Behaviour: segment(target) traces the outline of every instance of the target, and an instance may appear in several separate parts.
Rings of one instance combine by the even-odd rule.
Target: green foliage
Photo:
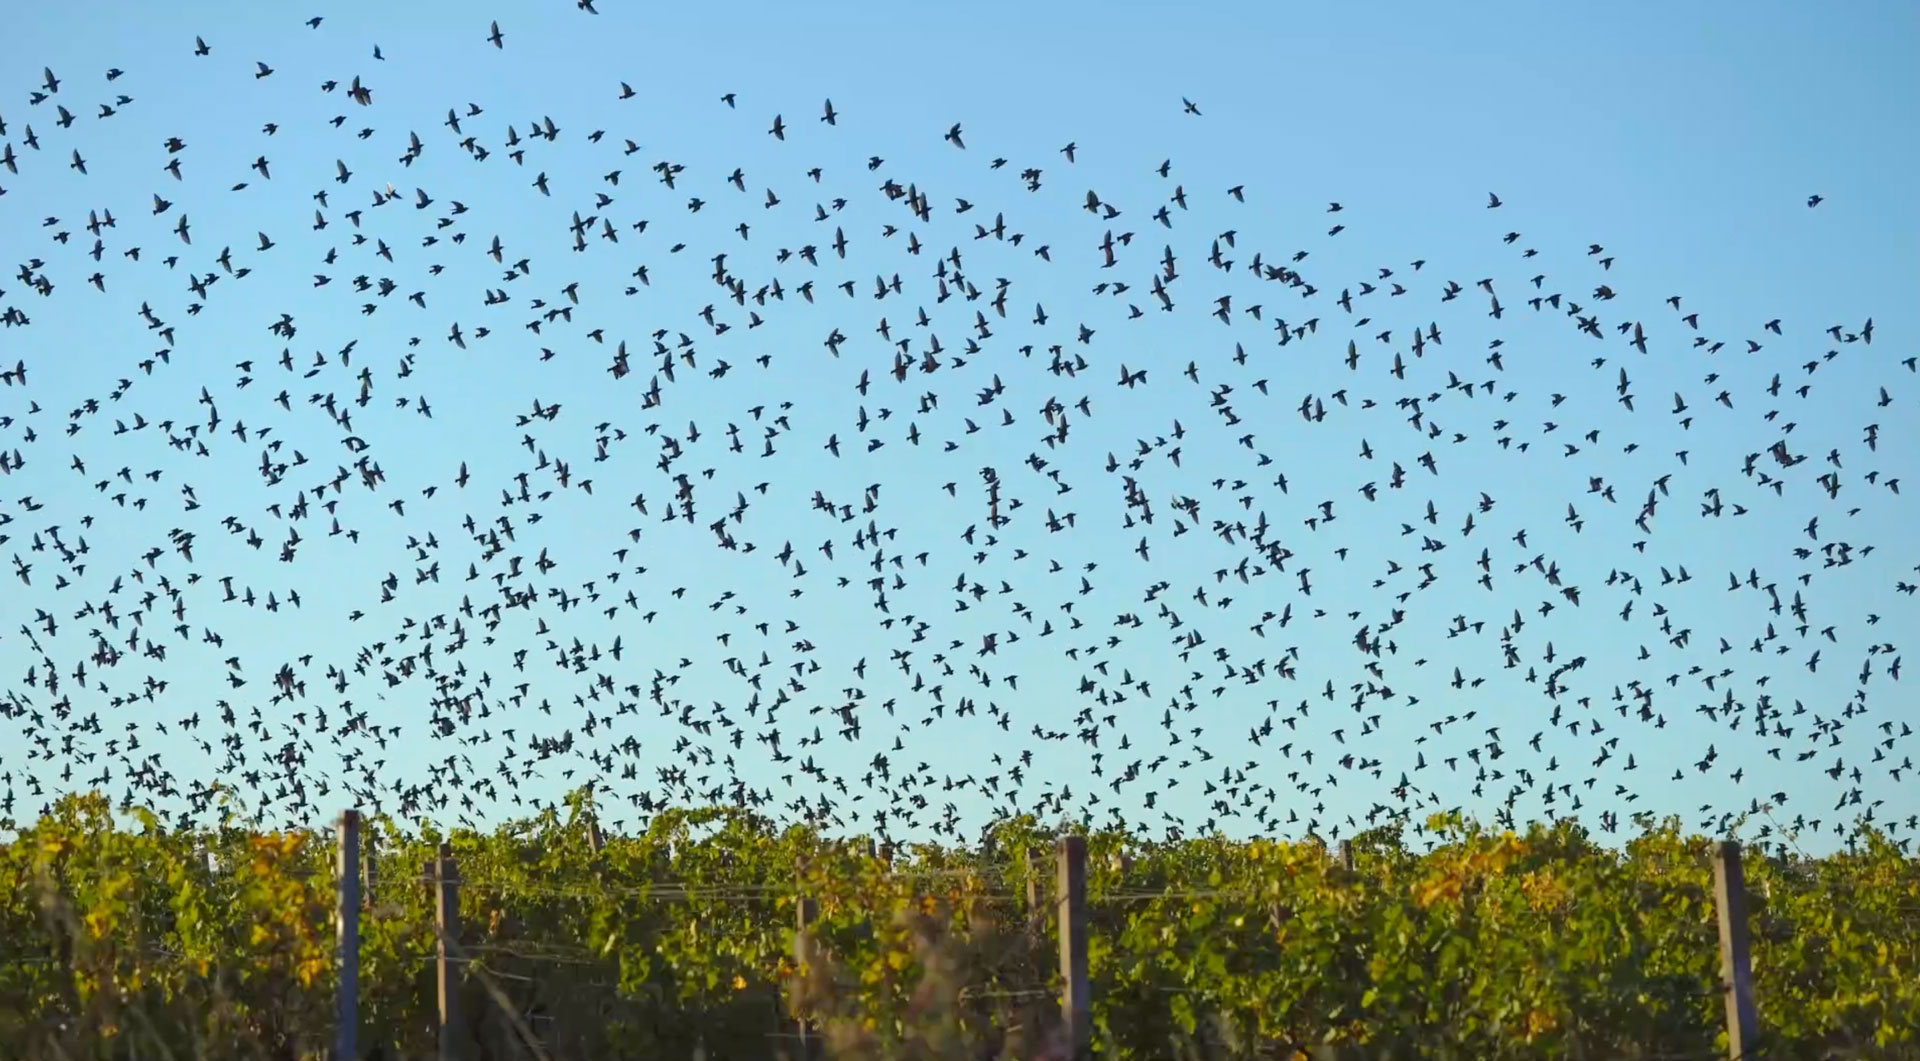
[[[891,853],[731,810],[669,810],[636,835],[608,835],[597,851],[588,799],[488,833],[440,835],[377,818],[362,825],[375,880],[361,915],[361,1042],[398,1057],[431,1055],[437,1034],[435,905],[429,865],[444,839],[459,869],[460,1029],[496,1057],[796,1057],[800,1016],[835,1058],[1015,1058],[1060,1057],[1053,832],[1024,817],[995,822],[980,850],[922,845]],[[1088,834],[1088,927],[1095,1041],[1102,1057],[1126,1059],[1342,1056],[1500,1059],[1708,1057],[1725,1050],[1709,842],[1668,824],[1609,848],[1572,824],[1536,825],[1518,836],[1439,816],[1418,830],[1378,829],[1354,838],[1352,868],[1319,843],[1205,838],[1153,843],[1116,830]],[[331,1040],[335,895],[332,835],[254,833],[231,825],[193,834],[165,830],[151,815],[114,816],[101,796],[67,797],[0,848],[0,1040],[6,1056],[80,1058],[323,1058]],[[1869,831],[1845,851],[1823,858],[1747,855],[1754,978],[1769,1057],[1920,1058],[1920,864]]]

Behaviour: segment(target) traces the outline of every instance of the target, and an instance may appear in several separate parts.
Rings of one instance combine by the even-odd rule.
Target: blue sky
[[[535,802],[602,773],[583,753],[612,753],[611,799],[660,789],[659,769],[818,801],[871,828],[877,754],[920,828],[948,813],[969,831],[1000,803],[947,781],[1005,774],[1027,752],[1018,806],[1232,830],[1350,829],[1408,777],[1419,806],[1490,814],[1517,788],[1513,814],[1675,812],[1702,829],[1784,791],[1777,821],[1915,815],[1905,697],[1888,671],[1913,623],[1912,501],[1885,486],[1915,458],[1912,290],[1920,213],[1894,176],[1914,169],[1920,18],[1905,4],[1619,6],[1601,20],[1538,5],[1227,6],[1177,13],[1152,5],[633,5],[607,0],[593,16],[564,3],[468,5],[42,5],[17,23],[0,111],[20,172],[0,172],[0,244],[13,252],[0,300],[32,321],[0,332],[0,363],[26,362],[30,384],[0,388],[0,448],[28,462],[1,480],[0,693],[43,713],[0,760],[19,792],[81,787],[112,760],[110,792],[126,789],[126,725],[180,789],[221,776],[245,789],[293,739],[309,801],[274,799],[265,815],[317,821],[376,778],[382,810],[430,780],[454,802],[420,816],[488,820],[525,809],[463,787],[572,733],[517,791]],[[150,588],[158,659],[95,660],[103,603],[127,616]],[[239,713],[243,766],[182,739],[177,721],[198,711],[218,754],[219,700]],[[437,683],[489,711],[429,738]],[[980,297],[937,300],[935,258],[955,249]],[[1214,525],[1266,519],[1285,568]],[[43,676],[52,659],[83,731],[64,741]],[[778,279],[786,298],[740,304],[713,278],[719,253],[750,294]],[[941,368],[893,381],[894,339],[922,358],[937,336]],[[1528,299],[1558,293],[1597,317],[1604,340]],[[222,422],[180,450],[152,425],[206,423],[205,386]],[[684,360],[650,406],[656,329]],[[485,615],[514,559],[531,605]],[[984,467],[995,470],[1009,522],[988,544]],[[572,249],[574,213],[615,225],[618,237]],[[1148,289],[1167,247],[1178,261],[1169,313]],[[682,474],[694,488],[697,526],[664,519]],[[386,480],[314,492],[364,457]],[[1043,446],[1049,398],[1068,409],[1070,441]],[[930,221],[879,192],[885,180],[926,194]],[[1555,727],[1546,675],[1576,657]],[[868,522],[878,533],[888,612],[876,608]],[[1254,252],[1315,288],[1254,279]],[[495,550],[462,527],[465,517],[514,530]],[[162,345],[141,304],[175,330],[167,362],[141,367]],[[1046,371],[1052,344],[1090,364],[1074,377]],[[269,700],[283,664],[306,686],[293,702]],[[1645,532],[1633,520],[1662,475],[1667,493]],[[1129,474],[1155,517],[1127,526]],[[113,211],[97,264],[86,212]],[[1781,438],[1806,461],[1783,470],[1765,454]],[[708,525],[745,507],[726,551]],[[843,740],[834,712],[851,701],[861,734]],[[974,236],[998,214],[1022,242]],[[1316,330],[1280,347],[1275,319]],[[1102,268],[1104,235],[1133,238]],[[1642,322],[1646,355],[1614,327]],[[1392,651],[1358,650],[1384,624]],[[61,89],[36,105],[44,65]],[[195,534],[191,564],[167,537]],[[1414,328],[1445,335],[1413,354]],[[631,374],[607,371],[624,340]]]

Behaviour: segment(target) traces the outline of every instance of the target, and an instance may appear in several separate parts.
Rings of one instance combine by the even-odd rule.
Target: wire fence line
[[[461,885],[504,895],[542,895],[568,898],[618,896],[624,898],[762,902],[794,894],[800,884],[697,887],[683,883],[621,888],[569,889],[460,879],[450,845],[443,845],[426,873],[405,879],[441,889],[436,917],[437,959],[443,986],[462,957],[468,973],[489,976],[484,960],[476,961],[458,943],[459,926],[452,895]],[[1091,1045],[1091,993],[1087,957],[1087,850],[1082,836],[1062,837],[1056,851],[1058,892],[1054,929],[1059,944],[1061,1019],[1075,1056],[1085,1056]],[[1744,1057],[1757,1037],[1757,1016],[1753,1000],[1740,845],[1727,841],[1714,855],[1715,906],[1719,911],[1722,982],[1713,992],[1727,994],[1728,1039],[1733,1058]],[[1208,898],[1249,898],[1246,890],[1216,887],[1116,890],[1100,896],[1103,901],[1119,903]],[[1053,994],[1054,987],[1018,987],[1002,983],[968,984],[960,990],[976,998],[1032,999]],[[813,904],[796,895],[796,957],[805,960],[802,944],[807,937]],[[441,1031],[443,1044],[451,1033],[450,992],[441,989]],[[1020,891],[993,889],[971,892],[972,897],[1016,901],[1024,896]],[[488,997],[505,1011],[509,1001],[492,979],[484,981]],[[940,875],[980,883],[982,875],[973,870],[946,870]],[[532,1045],[532,1033],[514,1012],[514,1026]],[[933,875],[898,874],[905,879],[940,879]],[[1351,868],[1351,850],[1342,848],[1343,861]],[[531,960],[558,960],[551,952]],[[1170,989],[1167,994],[1194,993],[1187,989]],[[798,1038],[808,1041],[804,1023]]]
[[[653,901],[751,905],[760,909],[790,901],[795,909],[795,936],[820,927],[817,910],[808,910],[805,872],[782,881],[710,883],[685,878],[637,885],[609,882],[591,887],[565,887],[497,877],[484,865],[472,880],[463,876],[451,848],[444,847],[425,869],[383,877],[347,904],[344,877],[312,864],[280,866],[286,876],[318,881],[332,877],[341,888],[341,910],[360,908],[365,918],[394,920],[397,904],[404,918],[415,918],[421,889],[430,889],[431,949],[417,949],[415,942],[381,952],[384,960],[435,965],[438,984],[472,984],[470,995],[509,1027],[533,1056],[541,1056],[539,1026],[527,1003],[513,1001],[519,985],[538,985],[542,968],[605,968],[616,961],[603,949],[515,940],[461,941],[458,898],[464,896],[632,903]],[[959,898],[1026,907],[1029,931],[1050,932],[1063,951],[1057,986],[996,979],[962,984],[960,998],[1029,1001],[1060,995],[1063,1022],[1084,1027],[1091,1005],[1091,988],[1083,956],[1077,969],[1068,954],[1071,935],[1085,940],[1088,909],[1100,906],[1214,900],[1265,908],[1273,900],[1246,887],[1169,885],[1158,887],[1129,886],[1123,878],[1104,887],[1090,887],[1085,843],[1056,848],[1052,874],[1031,865],[1016,876],[1009,868],[995,874],[969,868],[863,865],[863,883],[899,885],[960,883]],[[1723,983],[1699,988],[1697,994],[1731,996],[1728,1030],[1743,1022],[1742,1034],[1757,1026],[1745,940],[1745,911],[1720,919]],[[1740,850],[1736,844],[1718,851],[1710,885],[1686,884],[1682,890],[1712,892],[1716,910],[1724,910],[1729,895],[1744,893],[1737,870]],[[1348,874],[1329,874],[1315,882],[1362,888],[1381,881],[1366,874],[1353,875],[1350,856],[1342,851]],[[584,977],[568,982],[597,991],[622,991],[619,979]],[[47,955],[0,955],[0,964],[37,965],[58,960]],[[1206,988],[1150,985],[1144,989],[1166,995],[1207,996]],[[457,993],[441,990],[441,1034],[457,1024],[449,1007]],[[1032,957],[1045,952],[1031,941],[1024,945],[1007,944],[1003,958]],[[184,957],[177,949],[153,948],[127,952],[174,961]],[[818,1041],[804,1032],[768,1032],[768,1037]],[[1898,904],[1902,914],[1920,913],[1920,906]],[[1047,894],[1037,897],[1032,885],[1046,880]],[[405,891],[405,903],[380,902]],[[1065,881],[1079,879],[1077,894]],[[1671,1053],[1656,1056],[1690,1057],[1698,1054]],[[845,912],[848,897],[837,893]],[[358,967],[343,960],[340,969]],[[1753,927],[1764,928],[1764,914]]]

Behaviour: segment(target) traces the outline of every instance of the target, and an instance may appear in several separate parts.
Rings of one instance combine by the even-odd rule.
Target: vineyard
[[[879,848],[716,809],[662,813],[637,835],[602,834],[584,801],[483,835],[412,830],[371,817],[360,828],[357,1039],[361,1057],[430,1057],[440,1048],[439,969],[451,966],[451,1032],[465,1058],[1029,1058],[1062,1056],[1054,831],[1028,819],[999,821],[979,846]],[[1568,823],[1495,833],[1446,815],[1359,835],[1344,856],[1319,844],[1211,839],[1153,842],[1120,832],[1086,832],[1084,925],[1092,1043],[1100,1058],[1409,1057],[1709,1058],[1727,1056],[1711,843],[1668,824],[1605,847]],[[102,796],[66,797],[0,849],[0,1044],[26,1058],[326,1058],[335,1039],[337,855],[332,833],[164,830],[150,815],[116,815]],[[1870,830],[1829,857],[1748,851],[1744,893],[1764,1057],[1920,1057],[1920,864]],[[451,926],[443,965],[435,921]]]

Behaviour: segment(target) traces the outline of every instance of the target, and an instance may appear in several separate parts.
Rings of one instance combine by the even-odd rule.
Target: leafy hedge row
[[[859,843],[714,809],[659,814],[645,833],[590,843],[585,806],[480,835],[408,830],[381,819],[365,825],[375,873],[360,927],[360,1043],[389,1057],[431,1056],[437,1031],[433,894],[421,874],[444,839],[461,872],[462,1029],[485,1057],[762,1059],[797,1055],[800,1012],[836,1057],[1038,1058],[1059,1055],[1051,834],[1026,818],[996,823],[983,849],[913,847],[884,860]],[[1088,834],[1088,914],[1095,1042],[1103,1058],[1291,1058],[1330,1044],[1374,1056],[1456,1058],[1705,1058],[1725,1049],[1708,841],[1665,825],[1617,847],[1599,845],[1573,824],[1536,825],[1520,836],[1436,816],[1407,843],[1391,829],[1358,838],[1350,870],[1318,844],[1203,838],[1165,844],[1111,831]],[[0,1053],[33,1058],[324,1058],[333,1035],[332,837],[223,828],[190,835],[91,796],[67,798],[0,849]],[[1822,858],[1748,856],[1754,977],[1769,1057],[1920,1057],[1920,864],[1868,831],[1846,851]],[[804,964],[796,960],[797,897],[812,898]]]

